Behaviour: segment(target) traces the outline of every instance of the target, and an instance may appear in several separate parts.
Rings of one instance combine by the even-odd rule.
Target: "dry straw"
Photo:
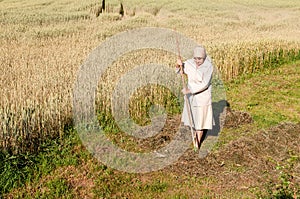
[[[75,3],[71,1],[63,0],[64,6],[56,2],[49,2],[47,14],[39,12],[43,6],[33,1],[26,1],[22,6],[6,1],[1,2],[2,7],[7,4],[12,9],[3,11],[1,17],[1,27],[0,76],[0,148],[15,153],[37,151],[42,143],[47,139],[63,137],[67,127],[72,124],[72,90],[78,68],[91,50],[107,37],[127,29],[152,24],[160,24],[160,18],[153,17],[171,18],[162,25],[178,26],[178,30],[186,27],[181,22],[186,19],[169,12],[164,13],[160,10],[160,6],[154,8],[152,15],[145,15],[137,16],[136,10],[132,8],[132,17],[125,20],[114,20],[115,15],[107,13],[97,18],[89,11],[97,6],[96,2],[82,1]],[[271,68],[287,62],[300,59],[300,45],[299,41],[271,40],[258,40],[244,42],[218,42],[206,45],[207,51],[212,58],[215,65],[221,72],[223,80],[228,81],[233,79],[240,75],[255,72],[265,68]],[[97,95],[97,105],[100,122],[106,126],[114,122],[111,113],[111,94],[119,78],[128,71],[138,65],[150,63],[158,63],[174,67],[177,57],[165,52],[143,50],[120,58],[106,73],[99,81],[99,87]],[[130,115],[142,124],[147,123],[147,110],[152,103],[157,103],[165,106],[171,111],[177,109],[175,97],[165,89],[156,85],[139,89],[131,98],[130,105]],[[187,27],[186,32],[192,35],[196,35],[201,27],[197,27],[198,22],[191,20],[192,28]],[[214,42],[214,34],[207,34],[206,39]],[[234,35],[236,32],[228,33],[227,37]],[[180,20],[174,20],[173,16],[178,16]],[[125,14],[129,11],[125,5]],[[17,15],[21,10],[24,15]],[[223,26],[221,22],[215,26]],[[120,9],[117,3],[116,10]],[[207,29],[202,30],[207,33]]]

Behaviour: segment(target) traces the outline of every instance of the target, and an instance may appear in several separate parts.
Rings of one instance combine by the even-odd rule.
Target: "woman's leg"
[[[198,148],[200,148],[202,140],[203,132],[203,130],[196,130],[196,139]]]

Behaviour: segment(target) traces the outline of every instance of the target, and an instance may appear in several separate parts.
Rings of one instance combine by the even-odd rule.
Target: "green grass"
[[[0,193],[7,193],[13,189],[23,187],[25,184],[32,183],[49,174],[58,167],[62,167],[71,165],[78,166],[81,162],[86,160],[90,156],[85,149],[78,151],[74,151],[76,147],[80,146],[80,141],[78,135],[73,131],[68,133],[67,133],[65,138],[61,139],[58,138],[53,140],[49,140],[41,147],[41,151],[35,154],[24,154],[12,155],[6,152],[0,152],[0,163]],[[51,189],[55,189],[55,187],[51,187]],[[57,189],[61,189],[58,186]],[[51,186],[51,183],[48,185]]]
[[[300,61],[289,64],[286,64],[277,68],[267,69],[257,73],[249,75],[249,77],[245,76],[240,77],[227,85],[227,96],[233,109],[249,112],[257,124],[261,128],[267,128],[282,122],[300,122],[300,83],[299,79],[300,69]]]

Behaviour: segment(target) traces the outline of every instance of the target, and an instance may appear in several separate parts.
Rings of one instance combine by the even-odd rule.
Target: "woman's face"
[[[205,56],[203,55],[200,57],[194,57],[194,60],[196,64],[196,66],[199,66],[203,64],[205,60]]]

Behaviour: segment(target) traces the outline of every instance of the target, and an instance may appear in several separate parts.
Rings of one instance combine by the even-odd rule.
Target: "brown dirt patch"
[[[284,123],[266,130],[262,130],[253,135],[245,137],[232,141],[217,151],[209,154],[206,158],[203,159],[199,158],[198,154],[190,149],[181,157],[177,163],[165,169],[172,172],[176,175],[184,177],[188,176],[203,177],[208,176],[216,178],[217,182],[210,188],[216,191],[222,186],[222,193],[227,189],[248,189],[252,187],[264,187],[267,183],[275,181],[278,179],[279,171],[275,170],[277,165],[286,165],[292,155],[297,156],[298,158],[290,172],[293,174],[293,184],[300,185],[300,161],[299,157],[300,151],[300,145],[298,144],[300,139],[300,124]]]
[[[224,127],[227,128],[235,128],[241,125],[248,124],[253,122],[253,120],[250,114],[246,112],[232,110],[230,107],[226,107],[226,117],[224,123]]]

